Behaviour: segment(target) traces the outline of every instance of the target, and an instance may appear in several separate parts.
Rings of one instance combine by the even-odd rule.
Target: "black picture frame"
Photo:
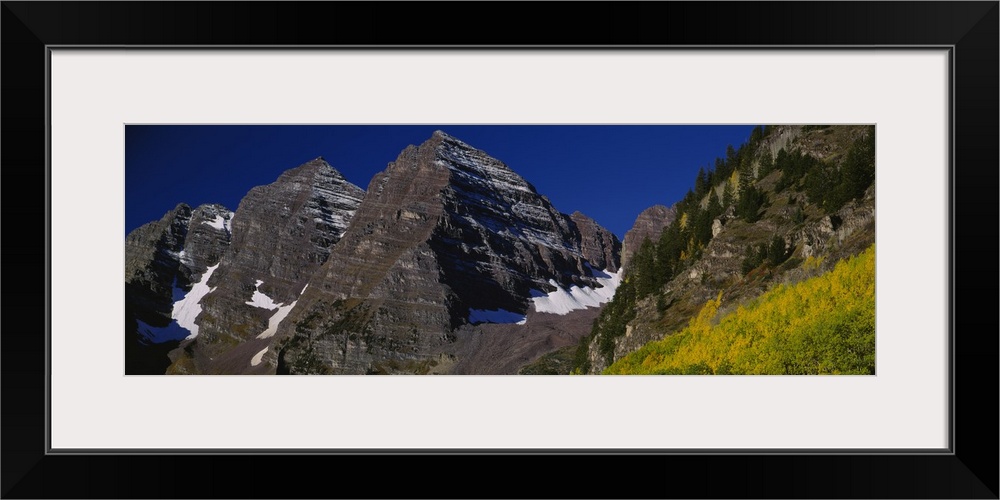
[[[7,189],[4,220],[8,236],[1,251],[14,275],[46,268],[46,278],[19,279],[17,293],[4,293],[6,318],[2,344],[2,494],[3,498],[312,497],[490,497],[891,498],[998,498],[997,316],[996,256],[998,197],[998,124],[1000,3],[992,2],[775,2],[557,3],[545,9],[534,3],[462,3],[174,2],[1,2],[3,163]],[[953,104],[952,309],[952,448],[944,454],[696,454],[670,455],[492,454],[488,460],[473,453],[454,454],[264,455],[240,454],[108,454],[85,456],[47,453],[46,429],[48,234],[38,218],[47,217],[47,46],[286,46],[375,45],[547,46],[552,39],[561,46],[736,47],[951,47]],[[468,491],[456,486],[470,476],[483,490]],[[565,467],[578,473],[569,477],[559,474]],[[361,480],[374,473],[384,481]],[[17,279],[8,273],[9,292]]]

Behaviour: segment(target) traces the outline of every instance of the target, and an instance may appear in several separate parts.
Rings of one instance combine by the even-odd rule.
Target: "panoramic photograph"
[[[781,124],[711,125],[125,125],[125,299],[125,375],[872,375],[876,373],[875,290],[875,127],[871,125]]]

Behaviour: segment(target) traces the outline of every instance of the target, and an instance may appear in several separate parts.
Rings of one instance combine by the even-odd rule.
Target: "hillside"
[[[793,285],[780,284],[751,302],[720,318],[721,297],[708,301],[684,329],[661,340],[652,342],[619,360],[602,372],[609,374],[875,374],[875,251],[873,246],[858,256],[841,261],[831,271]]]
[[[837,262],[860,253],[875,243],[875,132],[872,126],[771,126],[755,128],[749,140],[738,148],[728,147],[724,157],[717,158],[713,167],[702,167],[686,196],[671,207],[676,215],[655,239],[646,237],[637,248],[623,247],[624,255],[634,255],[626,265],[622,284],[594,324],[590,335],[577,347],[571,364],[574,373],[598,373],[647,344],[681,332],[709,301],[721,298],[722,315],[756,298],[778,283],[794,283],[833,269]]]

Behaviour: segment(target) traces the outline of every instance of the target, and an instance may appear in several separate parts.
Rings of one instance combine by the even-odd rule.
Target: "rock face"
[[[621,254],[622,244],[618,237],[589,217],[576,210],[571,216],[571,220],[576,224],[581,236],[581,250],[584,257],[595,267],[612,272],[618,272],[619,258]]]
[[[158,221],[148,223],[134,230],[125,237],[125,270],[126,302],[134,307],[137,315],[145,322],[169,322],[173,284],[179,267],[180,256],[191,217],[191,208],[185,204],[180,204]]]
[[[231,221],[232,243],[204,285],[209,291],[198,303],[201,309],[196,319],[197,331],[192,332],[197,338],[185,343],[183,349],[170,355],[174,362],[171,370],[176,373],[212,373],[225,370],[215,361],[234,346],[255,338],[265,332],[276,315],[286,314],[315,271],[329,258],[331,248],[340,238],[363,197],[363,190],[347,181],[321,157],[282,174],[273,184],[252,188],[241,202]]]
[[[375,176],[344,237],[334,246],[331,256],[314,275],[287,320],[278,327],[277,346],[263,355],[263,363],[272,365],[278,373],[420,373],[453,355],[457,328],[480,322],[513,323],[523,320],[532,304],[532,298],[573,286],[599,288],[597,267],[618,269],[617,239],[581,214],[575,219],[559,212],[535,188],[500,161],[444,133],[437,132],[422,145],[407,147],[385,171]]]
[[[638,250],[645,238],[649,238],[654,243],[658,240],[663,230],[671,224],[676,216],[674,208],[661,205],[654,205],[641,212],[630,230],[625,233],[622,254],[622,267],[627,266],[628,261]]]
[[[143,225],[127,235],[125,245],[126,373],[162,373],[167,363],[166,352],[187,335],[173,320],[174,302],[187,292],[209,267],[216,264],[229,246],[231,240],[230,223],[233,213],[221,205],[203,205],[193,209],[182,203],[169,212],[160,220]]]
[[[420,146],[409,146],[363,190],[349,183],[320,157],[284,173],[274,183],[250,190],[234,214],[219,208],[213,212],[203,207],[192,211],[184,205],[132,235],[126,283],[140,282],[149,292],[134,294],[132,301],[149,303],[162,323],[174,316],[175,331],[183,335],[173,342],[166,374],[516,373],[518,367],[554,349],[564,348],[586,335],[599,305],[609,300],[618,284],[621,241],[583,213],[563,214],[524,179],[499,160],[440,131]],[[482,334],[507,336],[484,342]]]

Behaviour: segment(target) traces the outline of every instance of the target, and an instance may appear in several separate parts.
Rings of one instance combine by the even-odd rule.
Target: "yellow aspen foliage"
[[[822,264],[826,257],[816,257],[811,255],[807,257],[801,266],[805,270],[811,270],[818,269]]]
[[[686,228],[688,223],[689,217],[687,212],[683,212],[681,216],[679,223],[679,227],[682,229]]]
[[[779,285],[747,304],[726,315],[713,325],[721,303],[721,295],[705,304],[684,329],[659,341],[652,342],[616,362],[605,370],[605,374],[875,374],[875,249],[873,245],[857,256],[838,262],[832,271],[793,285]]]
[[[719,293],[716,299],[707,301],[697,315],[690,320],[688,328],[695,335],[704,333],[708,333],[712,326],[711,322],[717,314],[721,301],[722,292]]]

